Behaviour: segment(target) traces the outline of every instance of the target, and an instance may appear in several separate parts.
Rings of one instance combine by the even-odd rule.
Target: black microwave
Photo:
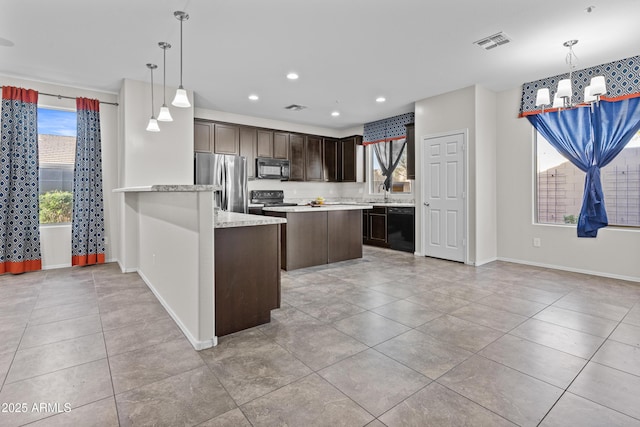
[[[289,179],[290,165],[289,160],[266,158],[256,158],[256,177],[259,179],[270,179],[287,180]]]

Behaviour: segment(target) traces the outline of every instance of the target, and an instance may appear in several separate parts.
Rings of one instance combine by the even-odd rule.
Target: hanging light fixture
[[[154,115],[153,107],[154,103],[154,97],[153,70],[157,68],[158,65],[149,63],[145,65],[150,69],[151,77],[151,116],[148,124],[146,130],[152,132],[159,132],[160,130],[157,120]]]
[[[182,81],[183,67],[182,53],[183,51],[183,30],[183,22],[189,19],[189,15],[182,11],[175,11],[174,15],[180,22],[180,84],[173,101],[172,100],[172,105],[178,107],[185,108],[192,107],[188,99],[186,90],[183,87]]]
[[[161,49],[163,49],[163,103],[159,112],[157,120],[160,121],[170,122],[174,120],[173,119],[170,113],[169,109],[166,104],[166,50],[172,47],[170,43],[164,42],[159,42],[158,44]]]
[[[557,87],[553,100],[552,108],[558,108],[558,109],[575,107],[577,105],[573,101],[572,74],[576,66],[578,59],[573,50],[573,46],[578,43],[578,40],[570,40],[563,43],[563,46],[567,47],[569,51],[566,56],[566,62],[569,67],[569,78],[560,80]],[[607,93],[605,80],[604,76],[596,76],[591,79],[591,84],[585,88],[584,97],[584,102],[589,103],[598,102],[601,96]],[[549,88],[542,88],[537,90],[536,99],[536,106],[541,107],[544,114],[544,108],[551,103],[551,100]]]

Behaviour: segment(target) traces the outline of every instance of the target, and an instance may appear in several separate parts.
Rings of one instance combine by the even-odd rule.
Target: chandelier
[[[577,65],[578,59],[573,50],[573,46],[578,43],[578,40],[570,40],[563,43],[563,46],[567,47],[569,51],[566,56],[566,62],[569,67],[569,78],[560,80],[553,98],[553,103],[551,103],[550,88],[544,88],[538,89],[536,96],[536,107],[542,107],[543,114],[545,107],[551,104],[551,107],[559,109],[576,107],[577,103],[573,99],[573,92],[572,82],[573,72]],[[605,76],[596,76],[590,79],[590,84],[585,88],[583,102],[591,105],[592,104],[599,101],[601,96],[607,94]]]

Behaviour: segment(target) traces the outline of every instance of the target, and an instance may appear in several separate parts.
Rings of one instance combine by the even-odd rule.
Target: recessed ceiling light
[[[299,75],[297,73],[291,72],[292,73],[288,73],[286,77],[291,80],[295,80],[299,78]]]
[[[376,98],[376,102],[381,103],[385,102],[386,100],[386,98],[381,96],[381,97]]]
[[[248,99],[252,101],[256,101],[259,100],[259,96],[254,94],[252,94],[248,96]]]
[[[340,116],[340,112],[336,111],[334,111],[330,114],[334,117]]]

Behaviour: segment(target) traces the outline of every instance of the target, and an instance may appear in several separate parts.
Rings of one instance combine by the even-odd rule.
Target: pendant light
[[[145,65],[150,69],[151,77],[151,116],[146,130],[152,132],[159,132],[160,130],[157,120],[154,115],[153,109],[154,101],[154,97],[153,70],[157,68],[157,65],[149,63]]]
[[[174,121],[170,113],[169,109],[166,104],[166,50],[172,47],[170,43],[164,42],[159,42],[158,44],[161,49],[163,49],[163,103],[159,112],[157,120],[160,121],[169,122]]]
[[[189,15],[182,11],[175,11],[174,15],[180,22],[180,83],[179,87],[176,92],[174,99],[171,104],[177,107],[185,108],[192,107],[188,99],[186,90],[183,87],[182,81],[183,67],[182,52],[183,54],[183,38],[182,34],[183,24],[184,21],[189,19]]]
[[[572,108],[578,104],[573,101],[573,89],[572,85],[573,77],[573,72],[576,67],[578,58],[573,51],[573,46],[577,44],[579,40],[570,40],[563,43],[563,46],[568,48],[568,52],[566,56],[566,62],[569,67],[569,78],[560,80],[553,98],[552,108],[562,109],[563,108]],[[607,94],[605,76],[596,76],[591,79],[590,84],[585,89],[583,102],[591,104],[599,101],[601,96]],[[535,106],[542,107],[543,114],[545,106],[551,104],[550,92],[549,88],[541,88],[537,90]]]

